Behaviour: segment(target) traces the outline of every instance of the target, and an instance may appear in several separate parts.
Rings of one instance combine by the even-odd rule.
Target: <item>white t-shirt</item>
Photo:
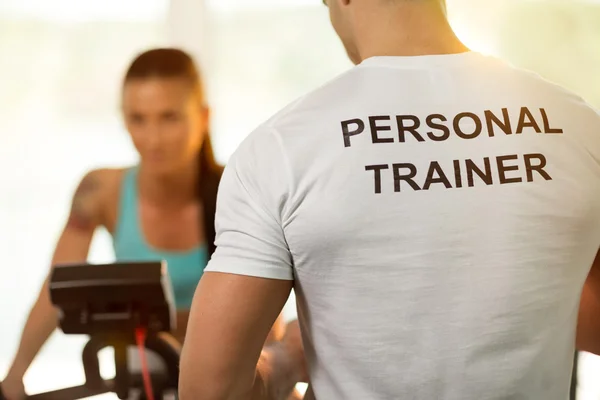
[[[298,309],[313,389],[318,400],[465,399],[524,399],[563,400],[568,397],[577,313],[582,287],[600,244],[600,116],[581,99],[531,74],[475,52],[455,55],[371,58],[319,89],[290,105],[251,134],[233,155],[221,181],[216,220],[218,248],[206,270],[295,281]]]

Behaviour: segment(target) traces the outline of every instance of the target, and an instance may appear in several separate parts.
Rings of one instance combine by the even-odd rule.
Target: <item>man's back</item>
[[[518,399],[564,400],[568,394],[576,326],[579,349],[600,351],[600,256],[591,268],[600,244],[600,116],[580,99],[528,73],[517,71],[493,59],[469,52],[450,27],[443,0],[325,0],[332,25],[353,63],[361,65],[277,114],[246,139],[230,159],[221,181],[215,224],[217,248],[196,293],[182,361],[181,398],[244,397],[251,391],[256,400],[277,396],[276,354],[303,369],[298,347],[266,351],[257,364],[268,331],[294,287],[312,386],[318,400],[441,399],[445,400]]]
[[[393,398],[448,399],[563,399],[567,397],[580,292],[600,242],[600,117],[579,99],[533,75],[510,68],[499,61],[473,53],[440,56],[369,58],[356,68],[284,110],[262,127],[271,133],[255,132],[240,149],[237,158],[250,157],[250,149],[276,136],[283,153],[281,167],[289,181],[284,193],[279,193],[281,222],[293,261],[299,312],[314,391],[318,399],[389,399]]]

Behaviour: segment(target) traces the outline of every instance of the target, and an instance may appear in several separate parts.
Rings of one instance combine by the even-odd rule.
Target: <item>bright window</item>
[[[0,200],[0,251],[2,262],[0,283],[2,327],[0,331],[0,372],[2,376],[15,351],[23,324],[47,273],[55,241],[66,218],[72,192],[85,171],[98,166],[122,165],[134,162],[136,158],[119,118],[119,87],[125,68],[135,54],[148,47],[164,44],[164,19],[168,4],[166,0],[107,1],[87,2],[76,0],[1,0],[0,5],[0,150],[0,179],[2,186]],[[82,383],[81,350],[86,338],[55,334],[25,377],[28,388],[32,392]],[[106,233],[100,233],[92,248],[91,260],[106,261],[113,257]]]

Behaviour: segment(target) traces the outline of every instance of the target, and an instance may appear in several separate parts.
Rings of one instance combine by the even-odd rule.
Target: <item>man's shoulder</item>
[[[511,99],[517,104],[533,104],[552,108],[555,115],[562,116],[566,120],[570,120],[582,126],[586,126],[594,131],[600,131],[600,113],[587,100],[572,90],[564,86],[559,82],[555,82],[539,73],[522,66],[516,66],[507,61],[486,55],[487,62],[483,64],[485,72],[482,76],[487,80],[496,84],[490,86],[492,96]]]
[[[354,76],[359,70],[355,67],[337,76],[311,91],[293,101],[279,111],[263,124],[265,129],[277,129],[281,127],[291,120],[296,120],[298,115],[307,116],[308,111],[312,117],[317,116],[321,113],[326,112],[326,107],[330,107],[336,102],[340,102],[341,97],[352,81]]]
[[[581,124],[586,125],[593,130],[600,130],[600,114],[597,108],[596,108],[580,95],[573,91],[557,83],[551,81],[533,72],[526,70],[520,70],[521,75],[530,82],[533,90],[538,98],[544,101],[554,105],[557,109],[561,109],[565,116],[578,120]]]
[[[509,76],[511,81],[515,83],[520,88],[547,100],[556,102],[556,101],[586,108],[593,108],[580,95],[556,82],[552,81],[546,77],[536,72],[523,67],[518,67],[505,62],[502,65],[505,76]]]
[[[253,148],[260,151],[264,155],[271,151],[280,152],[285,138],[301,131],[303,138],[309,133],[304,129],[309,121],[317,121],[321,118],[334,106],[338,105],[340,100],[344,99],[343,93],[356,70],[355,68],[341,74],[315,89],[291,102],[257,127],[243,140],[234,155],[245,154]]]

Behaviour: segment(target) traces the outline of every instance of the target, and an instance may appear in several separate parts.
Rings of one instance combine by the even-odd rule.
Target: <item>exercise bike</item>
[[[119,399],[160,400],[177,391],[179,362],[179,346],[164,335],[175,327],[175,315],[173,295],[166,264],[159,262],[147,263],[121,263],[102,265],[64,265],[55,267],[50,278],[50,295],[52,303],[60,310],[60,328],[66,334],[89,335],[90,339],[85,346],[82,355],[85,378],[85,384],[78,386],[27,396],[30,400],[75,400],[113,392]],[[98,354],[105,347],[114,348],[115,374],[113,379],[106,380],[101,377]],[[145,350],[150,350],[159,356],[166,368],[161,373],[152,373],[144,366]],[[143,367],[142,374],[132,374],[128,367],[128,349],[132,346],[138,346]],[[0,392],[0,400],[4,399]]]

